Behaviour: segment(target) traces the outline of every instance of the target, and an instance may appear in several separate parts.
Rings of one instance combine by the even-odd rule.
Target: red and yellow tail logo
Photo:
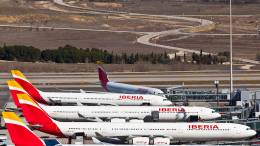
[[[28,93],[20,86],[22,85],[18,84],[15,80],[11,80],[7,81],[8,86],[13,100],[15,104],[19,109],[20,107],[20,106],[19,102],[17,98],[17,94]]]
[[[32,85],[26,78],[19,70],[12,70],[11,73],[16,82],[20,84],[23,89],[32,97],[37,101],[44,104],[48,104],[47,103],[41,95],[39,90]]]
[[[18,94],[17,96],[18,100],[21,105],[24,104],[26,104],[34,107],[42,111],[43,112],[44,112],[41,108],[36,101],[35,101],[27,94]]]
[[[24,116],[28,123],[32,125],[39,125],[40,127],[38,130],[46,133],[62,137],[64,136],[57,125],[58,122],[50,118],[48,114],[40,107],[38,103],[34,100],[27,94],[18,94],[17,96]]]
[[[44,142],[29,129],[25,124],[15,113],[11,112],[2,112],[2,115],[4,120],[10,136],[13,143],[17,146],[45,146]]]
[[[15,78],[19,79],[24,80],[28,82],[29,82],[23,74],[23,73],[18,70],[11,70],[11,73],[13,77],[13,78],[17,79]]]

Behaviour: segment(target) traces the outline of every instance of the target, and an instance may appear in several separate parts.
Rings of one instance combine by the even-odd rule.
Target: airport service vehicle
[[[8,84],[11,92],[17,88],[19,88],[17,91],[19,92],[21,86],[31,97],[32,97],[38,102],[45,104],[67,104],[88,105],[127,105],[125,106],[134,105],[172,105],[172,103],[165,97],[155,95],[135,94],[130,94],[108,93],[82,93],[84,92],[79,93],[57,92],[44,92],[39,90],[32,85],[20,71],[16,70],[12,70],[12,75],[15,80],[20,86],[20,87],[13,81],[8,81]]]
[[[120,83],[109,81],[107,74],[102,67],[98,66],[98,70],[99,78],[101,84],[103,88],[104,89],[109,92],[119,93],[136,94],[150,94],[159,95],[163,96],[165,94],[162,90],[155,88],[147,87],[143,86],[133,85],[128,84]]]
[[[253,136],[257,133],[249,127],[244,125],[229,123],[181,123],[135,123],[130,122],[126,123],[100,122],[59,122],[50,118],[46,112],[29,96],[26,94],[18,94],[17,96],[24,116],[28,123],[36,127],[40,131],[61,137],[75,137],[75,135],[81,134],[85,136],[96,137],[94,136],[101,135],[107,137],[125,138],[125,140],[132,141],[136,138],[145,137],[149,137],[153,142],[157,138],[168,138],[169,140],[186,141],[207,141],[232,140],[248,138]],[[161,142],[166,142],[166,139],[165,139]]]

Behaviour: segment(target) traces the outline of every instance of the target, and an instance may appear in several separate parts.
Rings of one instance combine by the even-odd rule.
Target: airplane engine
[[[127,121],[124,119],[118,118],[114,118],[110,120],[110,122],[119,123],[125,123]]]
[[[129,144],[136,145],[149,145],[150,139],[149,137],[137,137],[133,138],[129,140]]]
[[[170,139],[169,138],[157,137],[153,139],[153,145],[170,145]]]

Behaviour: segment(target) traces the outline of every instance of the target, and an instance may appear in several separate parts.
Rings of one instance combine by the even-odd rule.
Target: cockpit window
[[[216,113],[216,111],[214,110],[212,110],[212,113]]]
[[[250,128],[246,128],[246,130],[250,130]]]
[[[163,99],[163,101],[167,101],[169,99]]]

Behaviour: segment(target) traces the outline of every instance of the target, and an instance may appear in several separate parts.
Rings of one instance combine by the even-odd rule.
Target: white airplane
[[[66,121],[113,121],[113,119],[123,119],[135,122],[135,119],[147,121],[186,121],[193,117],[202,120],[213,120],[222,116],[214,110],[208,108],[202,107],[186,107],[182,106],[178,107],[168,106],[142,106],[138,107],[130,106],[101,106],[103,107],[97,106],[47,106],[40,104],[40,107],[44,109],[48,114],[51,117],[57,120]]]
[[[133,85],[128,84],[120,83],[109,81],[107,74],[102,67],[98,66],[98,70],[99,78],[101,84],[103,88],[104,89],[109,92],[119,93],[136,94],[150,94],[159,95],[163,96],[165,94],[162,90],[155,88],[147,87],[143,86]]]
[[[239,140],[252,137],[257,133],[249,127],[244,125],[229,123],[165,123],[123,123],[101,122],[59,122],[50,118],[46,112],[27,94],[18,94],[18,99],[24,116],[28,123],[35,127],[39,130],[43,132],[62,137],[73,137],[78,134],[80,134],[91,137],[94,137],[98,135],[101,135],[105,137],[111,137],[124,138],[129,141],[139,140],[143,141],[152,139],[154,141],[165,143],[171,140],[184,141],[208,141],[231,140]]]
[[[134,105],[172,105],[172,102],[171,102],[165,97],[153,95],[135,94],[129,94],[107,93],[85,93],[83,92],[79,93],[57,92],[44,92],[39,90],[32,85],[20,71],[16,70],[12,70],[11,72],[13,77],[27,93],[37,101],[44,104],[67,104],[88,105],[88,104],[95,105],[127,105],[125,106]],[[9,87],[11,91],[17,89],[19,92],[20,88],[17,84],[12,81],[8,81]]]
[[[195,107],[175,106],[177,107],[171,106],[138,106],[140,107],[132,106],[101,106],[103,107],[97,106],[48,106],[38,103],[43,109],[47,112],[49,116],[57,120],[66,121],[114,121],[119,118],[124,119],[135,122],[135,119],[153,121],[164,120],[179,121],[183,121],[187,120],[192,117],[196,117],[202,120],[209,120],[216,119],[222,116],[214,110],[209,108],[201,107]],[[17,98],[17,94],[28,93],[24,89],[19,86],[19,84],[14,81],[8,81],[8,85],[11,91],[12,98],[14,102],[19,109],[20,106]],[[16,110],[13,108],[8,108],[11,110]]]

